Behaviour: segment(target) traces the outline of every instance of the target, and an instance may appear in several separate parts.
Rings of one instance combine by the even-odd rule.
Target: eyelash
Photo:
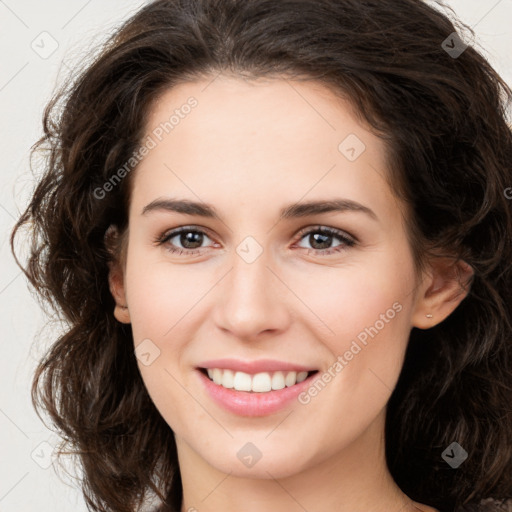
[[[316,254],[325,255],[329,255],[340,252],[356,245],[356,240],[348,236],[342,231],[324,226],[317,226],[310,228],[305,228],[298,233],[298,242],[307,235],[318,233],[335,237],[343,243],[336,247],[325,249],[308,249],[308,251],[312,251]],[[184,232],[190,232],[199,233],[208,236],[208,233],[201,229],[198,229],[193,226],[184,226],[160,235],[153,242],[158,246],[163,245],[176,236]],[[175,248],[170,245],[166,249],[171,253],[180,255],[185,253],[188,255],[194,255],[201,251],[201,249],[187,249]]]

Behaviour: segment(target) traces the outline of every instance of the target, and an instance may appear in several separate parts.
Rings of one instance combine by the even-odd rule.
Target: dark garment
[[[463,506],[456,508],[454,512],[512,512],[512,499],[504,500],[497,500],[492,498],[488,498],[477,503],[469,503]]]
[[[455,508],[454,512],[512,512],[512,499],[504,500],[498,500],[491,498],[487,498],[489,499],[482,500],[478,503],[469,503],[463,506]],[[154,512],[171,512],[171,509],[162,506]],[[444,512],[446,511],[440,510],[440,512]]]

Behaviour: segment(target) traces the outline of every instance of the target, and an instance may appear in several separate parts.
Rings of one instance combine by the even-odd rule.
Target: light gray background
[[[32,375],[37,361],[55,336],[56,330],[44,329],[45,317],[29,291],[25,279],[11,256],[8,239],[15,220],[25,205],[33,185],[28,156],[30,147],[41,134],[41,117],[43,108],[58,81],[60,68],[64,73],[84,56],[92,45],[102,40],[120,23],[147,2],[130,0],[99,0],[79,1],[47,0],[40,2],[25,0],[0,0],[0,121],[1,125],[0,204],[0,256],[2,267],[0,278],[1,343],[0,360],[0,512],[79,512],[87,510],[80,492],[65,473],[77,474],[71,465],[56,472],[52,450],[58,440],[57,435],[44,426],[33,410],[29,394]],[[512,85],[512,0],[447,0],[462,20],[475,28],[478,44],[484,48],[486,56],[508,83]],[[56,50],[50,56],[51,48],[57,44]]]

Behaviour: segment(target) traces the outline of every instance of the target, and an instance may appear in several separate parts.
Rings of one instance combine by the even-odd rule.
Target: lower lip
[[[233,389],[228,389],[216,384],[200,371],[196,370],[206,390],[214,402],[232,413],[243,416],[265,416],[280,411],[295,399],[303,391],[311,385],[312,381],[318,373],[313,374],[303,381],[295,385],[278,390],[263,393],[253,392],[237,391]]]

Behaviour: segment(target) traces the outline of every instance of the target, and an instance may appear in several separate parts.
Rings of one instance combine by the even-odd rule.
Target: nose
[[[270,262],[264,251],[255,261],[249,262],[235,252],[233,257],[231,269],[221,282],[217,290],[218,298],[215,307],[214,317],[216,326],[241,340],[252,341],[259,339],[265,333],[274,335],[287,329],[291,317],[288,301],[292,295],[276,271],[269,267]]]

